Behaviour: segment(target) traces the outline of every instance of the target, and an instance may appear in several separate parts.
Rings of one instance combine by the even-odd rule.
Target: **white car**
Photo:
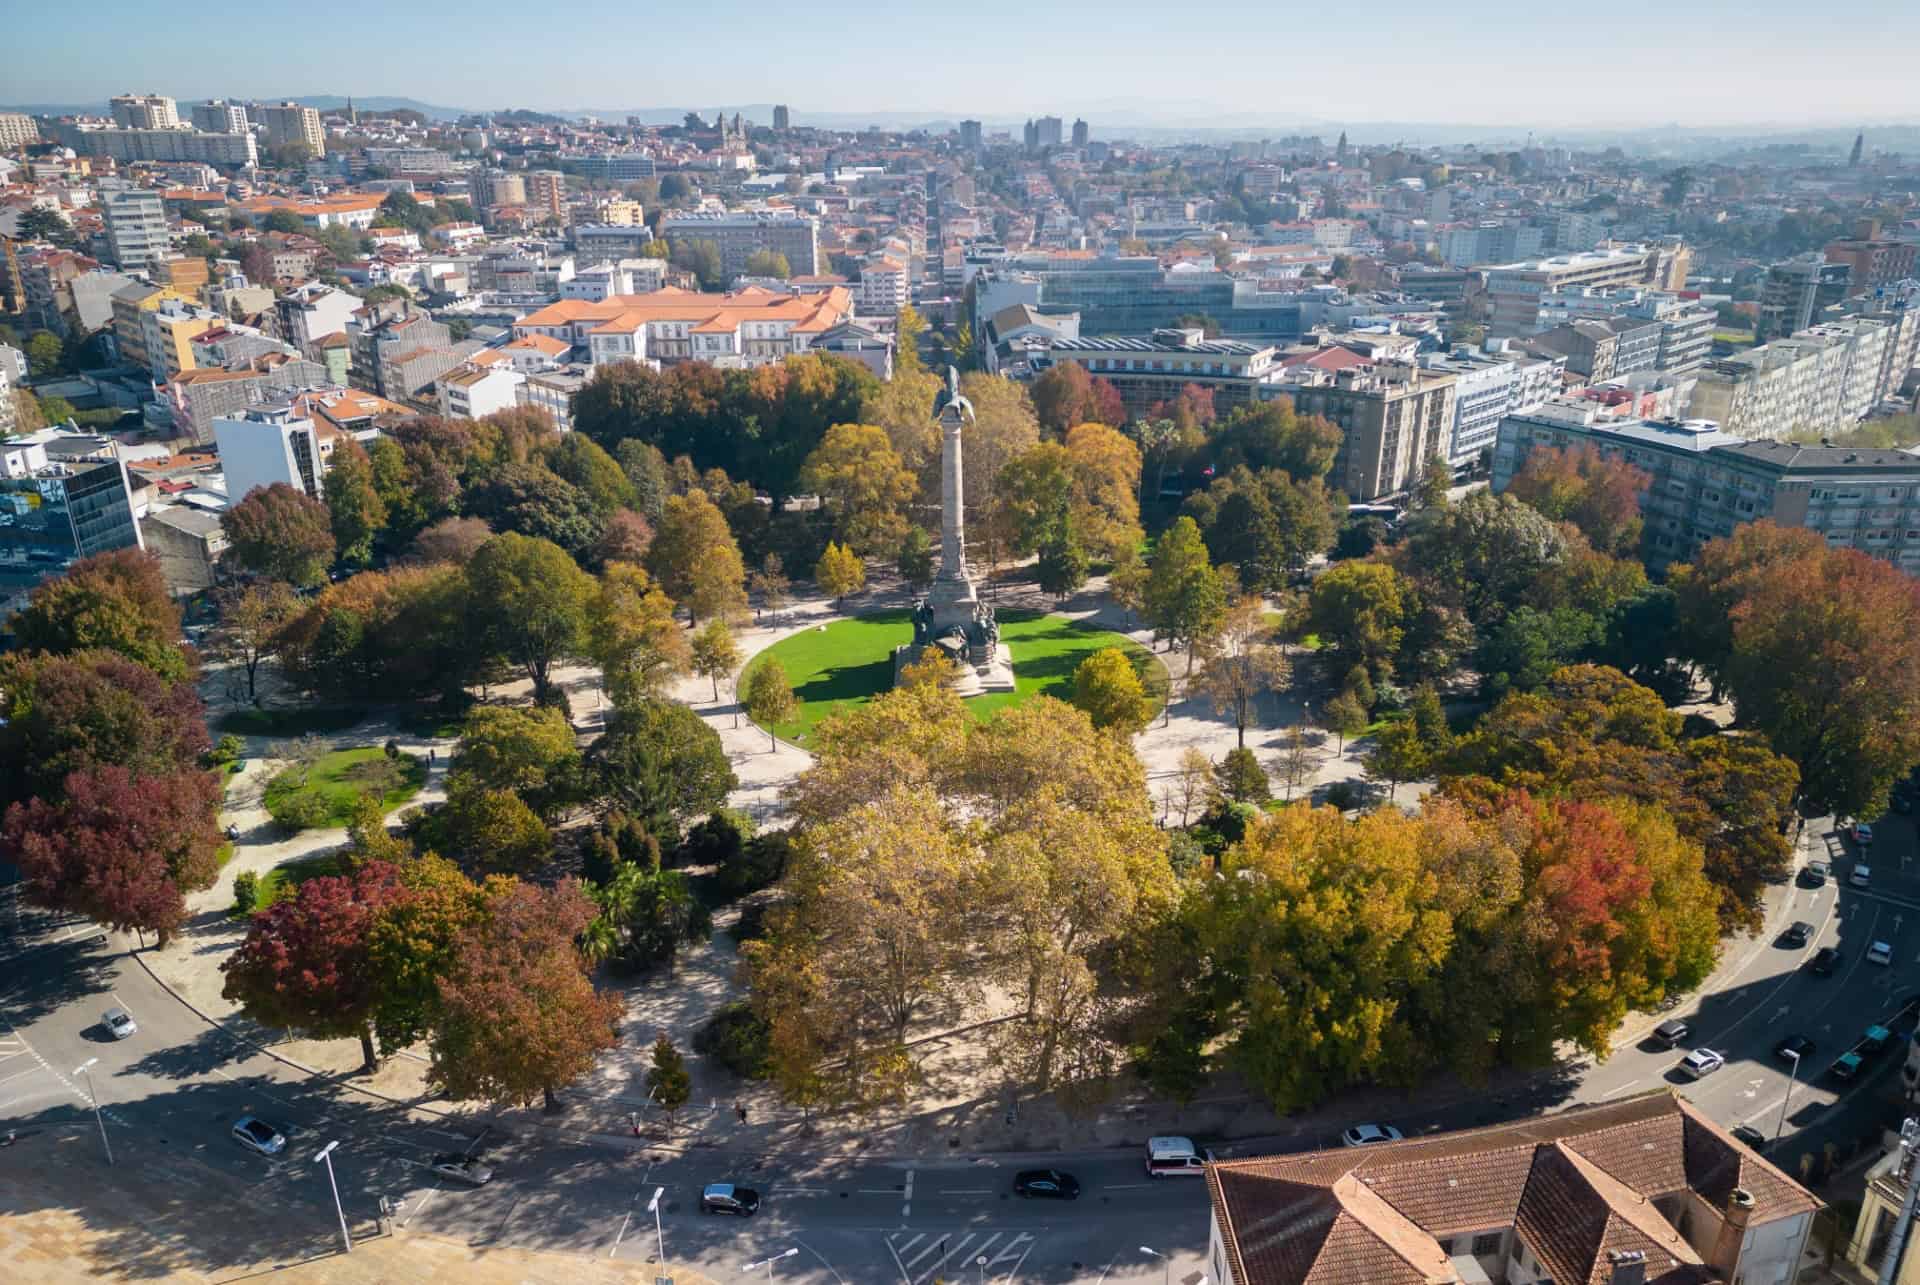
[[[1856,863],[1852,868],[1849,877],[1849,882],[1854,886],[1863,888],[1869,886],[1870,878],[1870,866]]]
[[[123,1009],[116,1008],[108,1010],[103,1016],[102,1023],[115,1040],[128,1038],[137,1033],[138,1028],[134,1019]]]
[[[1694,1079],[1700,1079],[1722,1068],[1725,1063],[1724,1055],[1711,1049],[1701,1048],[1690,1052],[1679,1065],[1680,1072]]]
[[[436,1156],[430,1167],[435,1174],[443,1178],[473,1186],[482,1186],[491,1181],[493,1171],[479,1161],[460,1154],[449,1153]]]
[[[1872,845],[1874,840],[1874,834],[1872,824],[1864,822],[1855,822],[1851,828],[1851,835],[1857,846],[1868,847]]]
[[[1368,1123],[1352,1126],[1346,1129],[1341,1136],[1343,1146],[1355,1147],[1402,1140],[1403,1134],[1395,1127]]]
[[[1866,955],[1866,960],[1871,963],[1883,966],[1890,966],[1892,959],[1892,948],[1889,942],[1882,941],[1873,941]]]

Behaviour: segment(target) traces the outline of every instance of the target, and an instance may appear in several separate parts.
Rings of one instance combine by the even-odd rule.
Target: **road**
[[[88,925],[23,907],[0,895],[0,1060],[0,1125],[23,1135],[0,1161],[19,1164],[53,1139],[99,1146],[85,1078],[74,1072],[89,1059],[114,1160],[182,1190],[239,1191],[253,1214],[297,1230],[312,1253],[338,1238],[325,1172],[312,1161],[330,1140],[344,1212],[356,1236],[373,1232],[383,1197],[399,1226],[479,1246],[509,1244],[620,1261],[690,1263],[719,1280],[738,1279],[744,1264],[787,1252],[777,1278],[820,1282],[1161,1281],[1163,1264],[1140,1247],[1171,1254],[1173,1279],[1196,1278],[1206,1249],[1207,1201],[1200,1181],[1147,1180],[1138,1157],[1125,1151],[1027,1157],[958,1155],[936,1164],[687,1150],[529,1128],[509,1137],[478,1112],[415,1112],[335,1080],[316,1079],[216,1029],[178,1003],[118,946],[97,945]],[[1846,882],[1859,854],[1828,825],[1814,827],[1807,846],[1831,859],[1837,877],[1821,889],[1791,888],[1774,924],[1803,919],[1815,927],[1807,946],[1789,949],[1772,937],[1738,943],[1716,990],[1672,1010],[1695,1029],[1687,1047],[1710,1046],[1726,1055],[1726,1068],[1696,1083],[1675,1072],[1680,1053],[1646,1044],[1619,1049],[1606,1062],[1542,1078],[1536,1090],[1385,1119],[1414,1135],[1675,1084],[1718,1121],[1786,1134],[1773,1154],[1790,1169],[1841,1115],[1872,1117],[1871,1084],[1836,1084],[1824,1073],[1834,1058],[1920,986],[1920,840],[1908,818],[1893,816],[1878,825],[1869,887]],[[1084,1195],[1072,1204],[1024,1202],[1009,1193],[1013,1172],[1032,1164],[1066,1168],[1080,1177]],[[747,1220],[699,1214],[698,1192],[711,1181],[751,1186],[764,1196],[759,1214]],[[292,1129],[286,1154],[260,1158],[230,1140],[231,1121],[250,1112]],[[447,1185],[426,1164],[443,1151],[477,1151],[498,1175],[481,1190]],[[1316,1117],[1284,1137],[1237,1145],[1235,1153],[1330,1146],[1337,1124]],[[1818,1048],[1795,1080],[1771,1049],[1788,1032],[1813,1038]],[[140,1032],[116,1042],[101,1027],[100,1014],[116,1004],[134,1014]],[[1832,977],[1813,977],[1803,963],[1822,944],[1843,952]],[[1882,939],[1896,948],[1891,967],[1866,963],[1867,947]],[[663,1190],[658,1228],[646,1207],[655,1188]]]

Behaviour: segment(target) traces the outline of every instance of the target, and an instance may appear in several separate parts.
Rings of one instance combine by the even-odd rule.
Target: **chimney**
[[[1755,1198],[1749,1190],[1737,1186],[1729,1194],[1724,1212],[1724,1219],[1715,1242],[1713,1253],[1707,1257],[1707,1262],[1730,1279],[1736,1275],[1738,1263],[1755,1205]]]
[[[1608,1279],[1609,1285],[1645,1285],[1646,1279],[1645,1255],[1641,1250],[1611,1251],[1609,1257],[1610,1270]]]

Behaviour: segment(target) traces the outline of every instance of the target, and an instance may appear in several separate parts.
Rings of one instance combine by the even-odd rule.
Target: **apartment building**
[[[359,297],[317,282],[310,282],[292,289],[275,302],[281,333],[302,355],[317,358],[316,345],[327,336],[344,333],[350,321],[363,302]]]
[[[537,212],[539,216],[559,221],[564,217],[566,201],[566,178],[562,172],[554,170],[537,170],[528,172],[525,178],[526,203],[531,211]]]
[[[1661,347],[1662,329],[1658,321],[1616,316],[1577,320],[1516,342],[1522,349],[1545,357],[1561,356],[1567,369],[1593,382],[1601,382],[1656,368]]]
[[[1502,421],[1495,451],[1493,487],[1503,491],[1536,446],[1588,446],[1644,469],[1653,479],[1643,499],[1643,558],[1654,570],[1691,558],[1703,542],[1730,535],[1741,524],[1764,519],[1813,530],[1835,547],[1857,548],[1886,559],[1912,573],[1920,573],[1920,456],[1908,451],[1843,448],[1744,439],[1728,433],[1710,420],[1610,420],[1587,408],[1559,403]]]
[[[1843,264],[1848,268],[1847,293],[1858,294],[1913,277],[1920,268],[1920,242],[1867,238],[1834,241],[1824,248],[1824,256],[1829,264]]]
[[[544,411],[561,431],[572,431],[571,411],[573,399],[586,384],[588,377],[576,370],[552,370],[526,374],[525,381],[514,389],[517,404]]]
[[[208,332],[225,326],[226,318],[221,314],[186,303],[176,298],[162,298],[156,308],[141,310],[138,314],[142,328],[142,346],[150,376],[156,384],[164,384],[180,374],[198,368],[193,342]]]
[[[1311,360],[1287,366],[1281,380],[1261,386],[1262,397],[1289,396],[1300,414],[1321,416],[1342,429],[1342,441],[1328,482],[1359,502],[1406,491],[1419,480],[1429,456],[1447,456],[1455,423],[1458,392],[1455,374],[1394,362],[1376,362],[1357,357],[1323,364]]]
[[[258,165],[258,148],[252,133],[207,133],[184,129],[138,129],[102,128],[71,131],[69,145],[82,154],[105,157],[124,163],[143,162],[197,162],[228,168],[251,168]]]
[[[1772,265],[1763,284],[1756,329],[1756,336],[1763,341],[1791,334],[1808,326],[1829,307],[1847,296],[1851,268],[1847,263],[1826,263],[1815,255]]]
[[[476,176],[471,183],[475,202],[483,208],[490,208],[506,206],[524,206],[527,202],[527,188],[525,175],[500,171],[490,171]]]
[[[318,500],[324,493],[323,472],[315,426],[311,419],[298,416],[289,401],[277,400],[248,408],[239,415],[215,418],[214,436],[227,485],[228,500],[235,504],[257,489],[281,483]]]
[[[103,208],[103,216],[110,255],[116,265],[130,272],[141,272],[165,257],[168,247],[168,228],[163,198],[158,192],[148,189],[134,189],[114,193],[107,198]]]
[[[584,266],[642,257],[644,250],[655,240],[652,231],[642,222],[633,224],[575,224],[567,233],[575,250],[578,263]]]
[[[719,252],[723,272],[729,279],[746,273],[748,259],[757,252],[768,251],[784,256],[793,275],[810,276],[819,272],[818,221],[816,217],[785,210],[715,212],[702,211],[669,213],[661,221],[660,234],[674,250],[691,241],[713,241]]]
[[[275,353],[255,358],[243,366],[231,369],[198,369],[182,372],[160,390],[167,409],[171,412],[177,435],[188,436],[204,444],[214,441],[214,421],[222,416],[238,417],[246,409],[296,389],[327,386],[331,381],[327,367],[314,361]]]
[[[654,364],[699,360],[730,366],[754,366],[775,363],[808,350],[814,338],[853,315],[852,298],[844,286],[809,295],[775,292],[755,287],[727,294],[702,294],[671,288],[648,294],[609,297],[602,301],[562,300],[514,322],[515,337],[541,335],[564,342],[585,353],[592,366],[626,359]]]
[[[454,369],[440,379],[437,386],[440,412],[448,416],[477,418],[514,407],[519,402],[518,388],[527,378],[515,370],[509,361],[481,366],[469,364]]]
[[[617,182],[633,182],[656,177],[657,167],[655,159],[647,153],[641,152],[571,158],[587,177]]]
[[[215,99],[191,105],[189,109],[190,120],[194,128],[203,132],[237,134],[246,132],[250,127],[247,111],[243,105],[223,99]]]
[[[1541,333],[1575,321],[1626,318],[1655,321],[1660,325],[1658,351],[1650,368],[1679,374],[1697,368],[1710,355],[1717,318],[1714,309],[1674,294],[1637,288],[1605,288],[1579,287],[1541,295],[1536,329]]]
[[[1497,338],[1530,334],[1537,326],[1542,296],[1583,287],[1596,288],[1650,285],[1662,288],[1677,271],[1684,278],[1685,247],[1626,245],[1486,268],[1486,292],[1489,305],[1488,334]]]
[[[1061,363],[1073,362],[1116,387],[1129,414],[1140,415],[1156,404],[1175,400],[1189,383],[1209,390],[1219,413],[1259,400],[1262,387],[1281,378],[1275,347],[1230,340],[1206,340],[1199,329],[1163,328],[1144,338],[1120,336],[1077,337],[1051,331],[1038,331],[1026,352],[1026,368],[1034,378]]]
[[[177,130],[181,124],[177,111],[176,101],[171,97],[149,94],[124,94],[112,97],[109,103],[111,115],[116,125],[126,129],[151,130]]]
[[[257,222],[275,210],[286,210],[298,216],[306,226],[315,230],[338,226],[359,230],[370,228],[384,201],[384,195],[376,193],[339,193],[303,200],[296,200],[275,196],[254,197],[237,203],[235,208]]]
[[[365,165],[393,173],[444,174],[457,172],[460,166],[455,156],[448,152],[428,147],[370,147],[365,150]]]
[[[1557,355],[1543,356],[1508,350],[1485,352],[1458,346],[1451,353],[1422,355],[1420,363],[1425,369],[1456,377],[1455,412],[1445,456],[1456,471],[1477,465],[1496,442],[1500,422],[1508,415],[1533,410],[1561,392],[1565,358]]]
[[[289,143],[304,143],[312,156],[325,156],[327,152],[327,132],[320,127],[320,113],[311,108],[289,101],[255,109],[255,114],[266,131],[268,147],[282,147]]]
[[[55,427],[0,442],[0,620],[11,614],[43,579],[59,575],[80,558],[121,548],[145,547],[135,518],[127,472],[112,439],[76,438]]]
[[[0,112],[0,153],[30,146],[40,141],[37,124],[32,116],[15,112]]]
[[[1822,1202],[1671,1089],[1502,1125],[1360,1147],[1209,1163],[1204,1170],[1212,1212],[1207,1279],[1225,1285],[1465,1285],[1473,1283],[1624,1285],[1780,1282],[1795,1278]]]
[[[876,317],[893,317],[910,302],[910,273],[906,263],[890,258],[877,258],[862,264],[855,299],[856,312],[863,316]]]
[[[1796,433],[1823,433],[1848,427],[1868,415],[1891,390],[1888,382],[1896,377],[1888,354],[1901,330],[1883,320],[1861,316],[1826,322],[1700,367],[1687,409],[1690,417],[1715,420],[1724,431],[1746,438],[1781,439]]]

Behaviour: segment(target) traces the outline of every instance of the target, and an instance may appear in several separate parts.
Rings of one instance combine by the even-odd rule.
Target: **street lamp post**
[[[666,1261],[664,1253],[664,1240],[660,1214],[660,1203],[664,1190],[664,1186],[656,1187],[647,1210],[654,1215],[656,1223],[657,1250],[662,1269],[666,1269]]]
[[[1139,1246],[1140,1250],[1143,1254],[1159,1258],[1163,1261],[1163,1285],[1170,1285],[1170,1274],[1171,1260],[1170,1256],[1146,1246]]]
[[[986,1275],[986,1271],[988,1260],[984,1253],[976,1257],[975,1263],[979,1273],[979,1277],[980,1285],[985,1285]]]
[[[339,1144],[339,1140],[329,1141],[317,1155],[316,1160],[325,1164],[336,1209],[344,1250],[350,1253],[352,1249],[352,1243],[341,1204],[334,1172],[330,1157]]]
[[[773,1264],[781,1260],[794,1256],[799,1252],[797,1246],[763,1260],[746,1264],[741,1269],[743,1273],[751,1273],[764,1266],[767,1270],[767,1277],[769,1281],[773,1281]]]
[[[75,1074],[85,1076],[88,1085],[90,1101],[95,1115],[107,1161],[110,1166],[114,1163],[110,1145],[105,1129],[94,1083],[91,1077],[90,1068],[100,1060],[96,1057],[90,1059],[75,1070]]]
[[[1798,1067],[1802,1057],[1798,1054],[1792,1054],[1789,1084],[1782,1106],[1780,1116],[1777,1123],[1775,1137],[1776,1141],[1782,1136],[1792,1092],[1794,1088]]]

